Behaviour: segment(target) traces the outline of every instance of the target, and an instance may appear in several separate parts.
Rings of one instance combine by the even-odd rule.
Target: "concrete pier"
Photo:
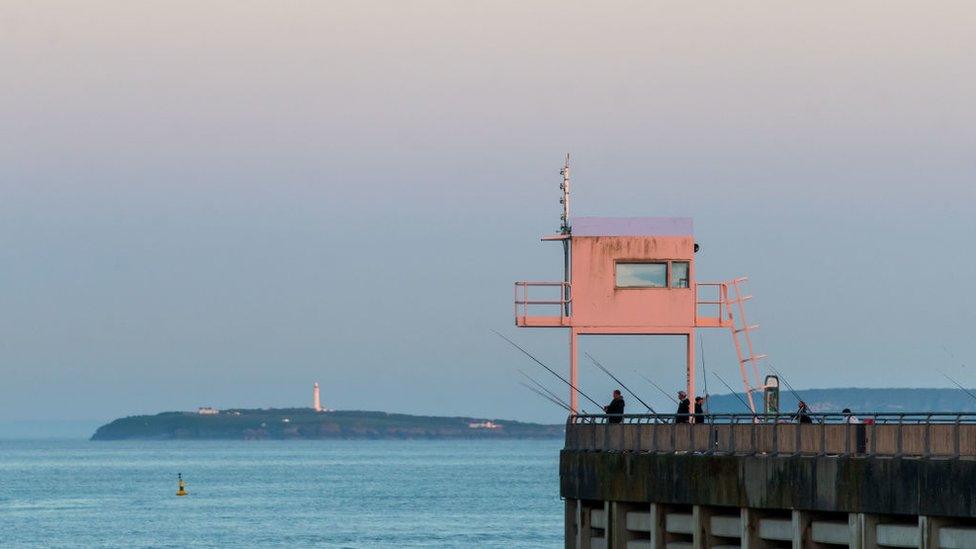
[[[892,425],[873,425],[861,432],[861,451],[857,452],[857,432],[846,425],[709,425],[568,423],[567,443],[560,460],[561,493],[566,503],[566,548],[690,549],[713,548],[821,548],[846,546],[859,549],[885,547],[976,548],[976,449],[969,442],[976,439],[976,424],[918,425],[891,434]],[[738,427],[752,431],[759,446],[738,448],[714,443]],[[826,446],[795,435],[799,427],[802,435],[817,433]],[[663,442],[655,451],[646,447],[652,438]],[[774,452],[772,429],[776,428],[779,450]],[[871,453],[871,436],[878,438],[873,447],[883,451]],[[692,448],[698,437],[705,442],[703,448]],[[729,429],[715,437],[713,430]],[[792,451],[785,446],[799,440]]]

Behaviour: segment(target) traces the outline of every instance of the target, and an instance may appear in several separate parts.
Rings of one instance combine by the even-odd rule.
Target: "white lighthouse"
[[[320,399],[320,392],[319,385],[316,381],[313,386],[313,408],[315,412],[321,412],[322,410]]]

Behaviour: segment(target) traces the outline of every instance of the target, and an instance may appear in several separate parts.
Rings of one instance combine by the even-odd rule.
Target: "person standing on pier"
[[[704,405],[708,395],[703,396],[696,396],[695,400],[694,413],[694,419],[696,424],[705,423],[705,416]]]
[[[799,401],[798,405],[798,409],[794,417],[796,418],[797,422],[801,424],[806,423],[813,423],[812,419],[809,414],[809,408],[804,401]]]
[[[613,390],[613,400],[606,406],[604,408],[605,413],[610,416],[608,419],[608,423],[621,423],[625,407],[625,403],[620,390]]]
[[[862,423],[860,419],[852,413],[852,411],[848,408],[844,408],[842,412],[844,419],[844,423],[853,424],[858,424]]]
[[[687,397],[687,393],[684,390],[678,391],[678,407],[675,419],[675,423],[689,423],[691,419],[690,410],[690,401]]]

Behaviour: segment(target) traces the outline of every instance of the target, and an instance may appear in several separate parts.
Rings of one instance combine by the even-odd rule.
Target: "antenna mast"
[[[560,171],[563,179],[560,188],[562,192],[562,196],[560,202],[562,209],[560,233],[566,237],[571,234],[569,200],[570,200],[570,182],[569,153],[567,153],[564,166]],[[569,284],[570,280],[570,272],[571,266],[569,241],[568,238],[563,240],[564,260],[564,282],[562,292],[563,309],[562,313],[564,317],[569,317],[571,313],[570,303],[571,295]]]
[[[569,234],[571,229],[570,224],[570,208],[569,204],[570,196],[570,174],[569,161],[570,155],[567,153],[564,165],[560,172],[563,178],[560,188],[562,192],[562,197],[560,201],[562,208],[560,234]]]

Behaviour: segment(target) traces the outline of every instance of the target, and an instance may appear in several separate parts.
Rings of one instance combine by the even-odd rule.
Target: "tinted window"
[[[658,263],[617,263],[616,268],[616,287],[636,287],[663,288],[667,287],[667,263],[660,262]]]

